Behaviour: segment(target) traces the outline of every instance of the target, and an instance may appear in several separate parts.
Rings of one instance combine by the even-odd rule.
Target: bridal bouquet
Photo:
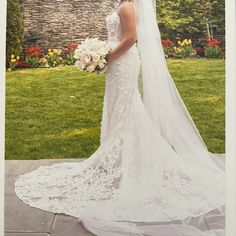
[[[100,73],[104,72],[105,69],[107,64],[107,56],[109,53],[110,49],[107,44],[106,42],[102,41],[97,38],[86,38],[75,50],[75,54],[74,56],[76,60],[75,65],[75,66],[84,71],[91,72],[96,72]]]

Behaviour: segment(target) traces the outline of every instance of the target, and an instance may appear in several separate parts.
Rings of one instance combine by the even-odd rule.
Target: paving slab
[[[34,160],[6,160],[5,163],[5,174],[6,176],[13,175],[11,176],[16,176],[20,174],[26,173],[26,172],[30,171],[35,162]]]
[[[80,162],[86,159],[46,159],[42,160],[6,160],[5,163],[5,236],[74,236],[94,236],[86,230],[78,219],[73,217],[62,214],[55,214],[35,208],[29,206],[19,199],[16,195],[14,189],[14,182],[16,176],[33,170],[37,168],[42,165],[51,165],[56,163],[65,162]],[[203,223],[205,228],[209,228],[206,226],[211,223],[206,220],[205,219]],[[220,156],[224,161],[224,153],[217,156]]]
[[[52,229],[50,236],[67,236],[65,235],[72,236],[93,236],[93,234],[92,234],[86,230],[85,229],[82,225],[82,223],[76,218],[68,216],[62,215],[56,215],[55,221],[53,226]]]
[[[55,216],[53,213],[51,213],[38,209],[31,207],[27,205],[16,196],[14,194],[13,196],[9,195],[7,196],[6,196],[4,217],[5,231],[24,232],[50,232]]]
[[[5,236],[49,236],[49,234],[47,233],[26,233],[28,232],[21,233],[9,232],[5,232]]]
[[[53,236],[62,235],[67,236],[73,236],[70,232],[72,227],[72,231],[78,236],[90,236],[89,232],[84,229],[81,223],[77,222],[79,221],[74,218],[69,216],[58,216],[55,214],[32,207],[26,204],[16,196],[14,189],[14,184],[16,176],[33,170],[37,168],[42,165],[49,165],[62,162],[79,162],[85,159],[50,159],[46,160],[5,160],[5,208],[4,212],[5,216],[4,218],[5,222],[5,236],[48,236],[53,229]],[[65,234],[59,234],[62,230],[62,224],[66,221],[69,226]],[[59,230],[56,228],[59,227]]]

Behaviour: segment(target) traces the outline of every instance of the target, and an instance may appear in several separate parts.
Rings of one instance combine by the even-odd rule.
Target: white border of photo
[[[232,236],[236,235],[236,159],[236,20],[235,16],[236,12],[236,7],[235,0],[226,0],[226,171],[226,183],[227,187],[226,202],[226,236]],[[6,36],[5,32],[6,20],[6,4],[7,0],[1,0],[0,17],[0,93],[0,236],[4,236],[4,165],[4,156],[5,152],[4,148],[5,142],[4,138],[5,134],[5,54]]]
[[[226,194],[226,236],[232,236],[236,235],[236,16],[235,18],[236,11],[236,7],[235,0],[226,0],[226,185],[227,189]]]
[[[0,236],[4,236],[4,173],[5,175],[4,166],[5,168],[4,162],[4,158],[5,150],[4,152],[5,140],[5,88],[5,55],[6,35],[5,31],[6,21],[6,1],[8,0],[1,0],[0,13]]]

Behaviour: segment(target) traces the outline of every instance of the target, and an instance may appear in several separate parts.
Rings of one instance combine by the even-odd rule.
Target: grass
[[[73,67],[63,67],[59,68],[31,69],[11,72],[7,72],[6,111],[6,159],[28,159],[73,158],[88,157],[96,150],[99,145],[100,125],[101,119],[105,80],[104,76],[79,72],[77,68]],[[168,60],[170,71],[182,96],[210,151],[220,153],[224,152],[224,74],[225,72],[223,60]]]

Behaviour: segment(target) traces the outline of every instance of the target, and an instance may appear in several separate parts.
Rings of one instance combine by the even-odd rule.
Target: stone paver
[[[14,189],[14,180],[17,175],[25,173],[33,170],[42,165],[50,165],[55,163],[64,162],[79,162],[84,160],[82,159],[64,159],[56,160],[58,159],[52,160],[7,160],[5,166],[5,236],[74,236],[94,236],[86,230],[84,228],[77,218],[76,218],[62,214],[55,214],[35,208],[29,206],[19,199],[16,195]],[[221,154],[220,156],[223,160],[225,156]],[[209,222],[203,222],[206,224],[206,229]]]
[[[85,230],[80,222],[75,218],[68,216],[55,214],[35,208],[31,207],[18,198],[15,193],[14,188],[14,180],[17,175],[34,170],[41,165],[50,165],[55,163],[64,162],[74,162],[81,161],[84,159],[65,159],[61,160],[7,160],[5,166],[5,232],[5,236],[46,236],[50,235],[57,236],[92,236],[92,234]]]
[[[51,235],[54,236],[63,236],[67,235],[72,236],[92,236],[94,235],[88,232],[88,231],[84,229],[80,222],[79,223],[77,218],[75,218],[63,215],[56,215],[55,222],[52,228]]]
[[[5,236],[48,236],[51,234],[45,233],[29,233],[23,232],[25,233],[5,233]]]

